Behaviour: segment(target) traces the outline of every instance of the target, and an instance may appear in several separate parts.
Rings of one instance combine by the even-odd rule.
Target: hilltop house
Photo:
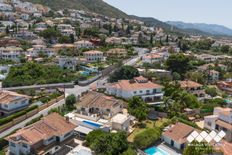
[[[187,138],[195,129],[192,127],[182,123],[178,122],[176,124],[172,125],[167,129],[169,130],[164,131],[162,135],[162,140],[166,143],[179,150],[183,150],[185,147],[187,143]]]
[[[23,51],[23,49],[19,47],[0,47],[0,58],[6,60],[11,60],[17,62],[21,61],[20,60],[20,57]]]
[[[28,49],[26,52],[27,56],[33,57],[37,57],[41,54],[43,54],[49,57],[53,56],[54,55],[55,55],[54,51],[52,50],[54,49],[48,48],[44,45],[33,45],[33,48]]]
[[[104,57],[103,56],[103,52],[99,51],[91,50],[92,51],[87,51],[83,53],[85,59],[89,62],[103,61]]]
[[[23,128],[19,130],[15,133],[5,138],[9,143],[9,149],[10,153],[15,155],[26,154],[33,154],[44,155],[53,154],[59,150],[65,145],[73,139],[75,125],[74,125],[64,118],[58,114],[57,113],[53,113],[43,118],[39,121],[29,126]]]
[[[202,87],[203,87],[202,85],[196,82],[190,80],[187,80],[183,81],[179,81],[180,86],[183,90],[184,89],[190,93],[191,93],[198,97],[199,98],[205,97],[205,92]]]
[[[218,82],[217,83],[217,87],[222,90],[229,94],[232,94],[232,81],[220,81]]]
[[[116,57],[123,58],[127,56],[127,52],[126,49],[122,48],[114,48],[112,49],[111,49],[106,52],[106,56],[109,57]]]
[[[162,61],[162,56],[160,54],[154,53],[148,53],[150,54],[146,54],[146,55],[142,57],[142,62],[145,63],[158,63]]]
[[[93,42],[92,44],[90,41],[82,40],[80,41],[78,41],[74,43],[77,49],[86,48],[84,49],[89,49],[94,48]]]
[[[24,95],[9,91],[2,91],[4,90],[0,91],[0,116],[3,116],[11,114],[17,111],[21,110],[25,108],[29,105],[29,101],[30,97],[25,95]]]
[[[77,59],[72,57],[60,57],[59,60],[59,66],[64,69],[69,69],[75,71],[76,69],[77,63]]]
[[[135,77],[134,79],[130,80],[121,80],[117,82],[113,83],[107,84],[106,88],[106,92],[111,95],[116,95],[114,96],[121,97],[127,99],[129,99],[133,97],[134,96],[138,96],[142,98],[145,102],[158,102],[162,100],[163,98],[162,86],[158,84],[156,84],[141,76],[139,77]]]
[[[225,140],[229,142],[232,142],[232,110],[231,108],[227,108],[215,107],[214,110],[213,115],[207,116],[204,117],[204,128],[208,129],[209,130],[213,130],[219,132],[222,130],[226,133]]]

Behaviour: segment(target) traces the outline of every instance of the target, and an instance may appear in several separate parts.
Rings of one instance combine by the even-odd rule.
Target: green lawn
[[[147,120],[142,123],[145,123],[146,124],[144,129],[144,127],[141,127],[137,125],[137,126],[134,130],[128,137],[129,138],[127,138],[129,142],[133,142],[135,136],[147,128],[152,128],[156,127],[160,128],[164,123],[168,123],[170,120],[165,118],[163,119],[162,119],[155,121]]]

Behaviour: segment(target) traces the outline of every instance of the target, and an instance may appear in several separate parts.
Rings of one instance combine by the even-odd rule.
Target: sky
[[[143,17],[153,17],[162,21],[180,21],[194,23],[200,23],[217,24],[226,26],[232,29],[232,0],[104,0],[104,1],[121,10],[131,15],[135,15]]]

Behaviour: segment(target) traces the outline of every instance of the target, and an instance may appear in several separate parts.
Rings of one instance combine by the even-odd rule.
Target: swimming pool
[[[88,124],[86,125],[90,125],[94,127],[99,128],[103,125],[92,122],[84,120],[83,123]]]
[[[149,155],[170,155],[168,153],[163,150],[156,147],[153,147],[146,149],[144,152]]]

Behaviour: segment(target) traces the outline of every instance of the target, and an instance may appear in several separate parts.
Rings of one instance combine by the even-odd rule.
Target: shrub
[[[29,107],[28,108],[23,110],[11,115],[4,118],[0,119],[0,125],[2,125],[12,121],[14,119],[18,117],[22,116],[31,111],[39,107],[36,105]]]
[[[155,143],[160,137],[161,133],[160,129],[158,128],[150,128],[146,129],[140,133],[135,136],[134,140],[135,146],[141,149],[147,148],[148,147]]]

